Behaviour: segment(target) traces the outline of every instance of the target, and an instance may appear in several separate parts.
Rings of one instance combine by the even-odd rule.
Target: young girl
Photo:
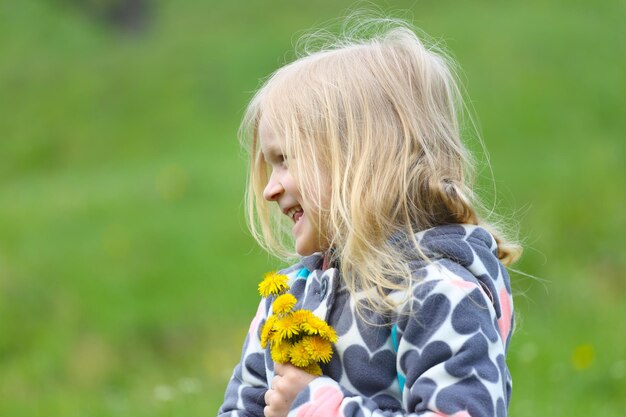
[[[280,272],[289,278],[290,293],[298,300],[295,308],[307,309],[334,328],[337,338],[330,363],[322,365],[322,376],[314,376],[290,364],[276,364],[260,339],[264,323],[273,315],[273,296],[262,300],[243,347],[243,356],[230,381],[218,416],[314,417],[423,416],[506,416],[511,393],[511,379],[505,359],[513,324],[513,308],[508,274],[504,267],[517,259],[522,250],[478,216],[469,176],[473,164],[459,134],[460,93],[448,59],[432,47],[427,47],[405,23],[387,20],[383,30],[363,40],[347,36],[329,47],[303,57],[277,70],[263,85],[248,106],[241,131],[251,155],[248,197],[250,228],[260,244],[277,256],[289,256],[294,250],[301,258],[296,264]]]

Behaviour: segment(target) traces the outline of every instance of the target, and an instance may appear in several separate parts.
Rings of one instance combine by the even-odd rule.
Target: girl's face
[[[302,195],[289,169],[284,151],[285,147],[284,140],[272,130],[262,117],[258,129],[261,151],[265,160],[271,166],[271,175],[263,193],[265,200],[276,202],[279,206],[282,213],[289,217],[293,223],[292,231],[295,241],[295,250],[299,255],[304,256],[326,250],[328,245],[322,237],[317,226],[312,221],[318,213],[311,201]]]

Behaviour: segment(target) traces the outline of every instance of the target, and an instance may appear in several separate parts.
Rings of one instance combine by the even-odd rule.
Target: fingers
[[[274,374],[283,377],[289,374],[290,374],[301,372],[305,372],[290,363],[279,364],[281,363],[275,363],[274,368]]]
[[[274,408],[268,405],[269,406],[264,407],[264,416],[267,417],[281,417],[280,414],[278,414]]]
[[[272,389],[270,389],[266,391],[264,398],[266,406],[264,408],[264,416],[267,417],[276,417],[276,408],[275,403],[272,403],[272,396],[273,398],[275,391]]]
[[[263,411],[265,417],[286,417],[288,413],[289,409],[289,403],[280,393],[273,389],[270,389],[266,391],[264,398],[266,405]]]
[[[281,378],[281,376],[277,375],[275,375],[271,382],[271,388],[273,389],[277,389],[277,386]]]
[[[297,396],[308,383],[312,381],[315,377],[296,367],[290,364],[275,364],[274,370],[275,374],[271,382],[270,387],[266,392],[264,398],[266,405],[264,412],[265,417],[285,417],[288,413],[291,405]]]
[[[288,368],[286,364],[275,363],[274,366],[274,370],[276,375],[281,376],[283,376],[285,372]]]
[[[265,406],[263,412],[265,417],[286,417],[287,415],[287,413],[283,413],[276,411],[273,407],[269,406]]]

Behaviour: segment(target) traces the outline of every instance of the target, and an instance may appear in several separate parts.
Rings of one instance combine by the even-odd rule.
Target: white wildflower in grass
[[[185,394],[195,394],[201,392],[201,381],[197,378],[186,377],[179,380],[177,384],[179,391]]]
[[[171,386],[165,385],[159,385],[154,388],[153,393],[154,396],[157,401],[166,402],[170,401],[173,399],[174,395],[174,391]]]

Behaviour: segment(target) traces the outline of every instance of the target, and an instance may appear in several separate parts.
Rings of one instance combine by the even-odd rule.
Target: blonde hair
[[[412,239],[419,254],[424,257],[415,240],[415,233],[438,225],[460,223],[485,226],[498,241],[498,256],[505,265],[513,263],[521,255],[521,247],[507,240],[497,228],[482,221],[475,208],[481,206],[472,190],[473,166],[471,155],[461,141],[459,117],[463,110],[462,97],[451,60],[434,46],[427,46],[406,22],[392,19],[359,25],[325,47],[307,54],[273,73],[257,92],[247,108],[240,131],[242,142],[250,151],[250,168],[247,195],[248,223],[253,236],[270,253],[285,258],[294,256],[292,243],[277,205],[263,200],[263,190],[268,180],[269,170],[260,150],[258,132],[261,116],[283,139],[290,170],[302,193],[317,203],[317,218],[313,219],[333,249],[333,255],[339,263],[344,281],[352,294],[365,289],[369,302],[380,312],[396,305],[384,296],[389,290],[406,289],[412,279],[408,263],[416,257],[391,242],[391,238],[400,233]],[[364,27],[375,34],[359,39]]]

